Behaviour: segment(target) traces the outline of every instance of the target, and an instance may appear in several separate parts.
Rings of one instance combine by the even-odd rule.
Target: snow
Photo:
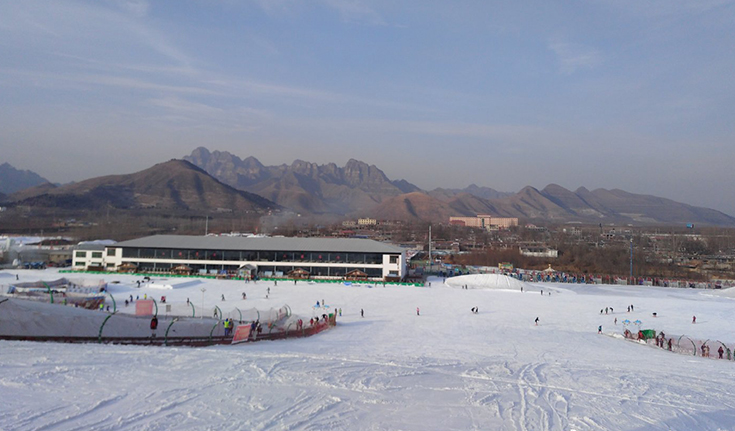
[[[644,327],[699,340],[720,340],[731,348],[735,347],[733,299],[697,289],[553,284],[524,284],[524,292],[506,280],[456,278],[431,280],[432,287],[392,287],[356,288],[339,284],[257,282],[210,280],[165,291],[168,303],[185,303],[187,297],[198,306],[268,310],[288,303],[295,314],[311,317],[316,300],[344,310],[337,327],[313,337],[201,348],[83,345],[0,341],[0,430],[160,430],[164,429],[207,430],[430,430],[730,430],[735,422],[734,362],[681,355],[622,339],[622,319],[641,320]],[[159,295],[163,292],[134,287],[141,278],[123,274],[102,276],[119,305],[130,295]],[[51,269],[43,271],[8,271],[22,281],[53,280],[63,275]],[[606,307],[614,307],[614,314],[599,314]],[[597,335],[599,324],[607,336]],[[479,315],[469,312],[478,305]],[[625,311],[633,303],[635,312]]]

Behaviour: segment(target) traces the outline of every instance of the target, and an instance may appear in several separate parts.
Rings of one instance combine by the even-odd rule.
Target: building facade
[[[469,227],[475,227],[487,229],[506,229],[514,226],[518,226],[518,218],[498,217],[484,214],[480,214],[475,217],[450,217],[449,223]]]
[[[178,267],[188,267],[193,273],[202,274],[257,275],[263,277],[282,276],[293,270],[304,269],[313,278],[341,278],[351,271],[358,270],[364,272],[371,279],[402,280],[406,274],[406,251],[395,246],[366,239],[342,238],[237,237],[160,235],[141,238],[106,246],[102,254],[102,263],[98,262],[95,252],[91,251],[77,257],[78,251],[74,255],[74,268],[83,269],[89,263],[102,266],[109,271],[119,270],[123,267],[135,267],[137,272],[171,272]]]

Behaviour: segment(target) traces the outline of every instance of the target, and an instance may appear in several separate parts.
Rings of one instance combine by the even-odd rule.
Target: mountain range
[[[504,193],[491,188],[472,185],[464,189],[437,189],[425,191],[405,180],[391,180],[377,167],[352,159],[342,168],[334,164],[320,165],[297,160],[290,165],[265,166],[253,157],[242,159],[228,152],[212,151],[201,146],[184,158],[231,186],[258,194],[295,211],[310,213],[336,213],[342,215],[404,220],[447,221],[450,216],[473,216],[479,214],[489,214],[505,217],[516,217],[531,221],[655,224],[690,223],[713,225],[735,226],[735,218],[715,210],[692,206],[659,197],[629,193],[621,190],[598,189],[590,191],[582,187],[573,192],[553,183],[541,190],[529,186],[516,193]]]
[[[351,158],[343,168],[331,163],[323,165],[297,160],[289,165],[266,166],[252,156],[244,159],[224,151],[211,151],[200,146],[182,160],[172,160],[133,174],[105,176],[62,186],[45,183],[10,194],[3,201],[12,205],[90,209],[107,207],[122,208],[159,208],[172,210],[254,212],[258,213],[270,210],[288,210],[311,216],[367,217],[411,221],[447,222],[450,216],[474,216],[478,214],[489,214],[501,217],[517,217],[523,221],[564,223],[671,224],[694,223],[704,225],[735,226],[735,218],[715,210],[693,206],[654,196],[635,194],[620,190],[597,189],[590,191],[582,186],[573,192],[553,183],[540,190],[529,186],[516,193],[506,193],[473,184],[464,189],[437,189],[426,191],[405,180],[391,180],[379,168]]]
[[[245,212],[253,211],[258,212],[281,207],[259,196],[241,190],[237,190],[217,180],[199,168],[183,160],[172,160],[133,174],[104,176],[61,186],[57,186],[47,183],[12,194],[6,200],[18,205],[72,209],[95,209],[108,208],[129,209],[150,208],[172,210],[214,211],[219,210]]]
[[[3,163],[0,167],[0,196],[9,194],[45,183],[50,182],[34,172],[27,170],[19,170],[7,163]]]

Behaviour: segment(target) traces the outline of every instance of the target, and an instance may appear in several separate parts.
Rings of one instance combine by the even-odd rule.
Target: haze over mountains
[[[200,146],[182,160],[172,160],[133,174],[104,176],[58,187],[27,171],[21,175],[41,182],[37,185],[0,198],[11,205],[88,209],[111,208],[135,209],[152,208],[206,212],[262,212],[276,209],[316,216],[367,217],[413,221],[447,222],[450,216],[474,216],[478,214],[490,214],[503,217],[517,217],[525,221],[566,223],[671,224],[695,223],[704,225],[735,226],[735,218],[715,210],[692,206],[659,197],[629,193],[622,190],[598,189],[591,191],[581,187],[573,192],[553,183],[540,190],[529,186],[516,193],[503,193],[490,188],[472,185],[464,189],[439,189],[425,191],[405,180],[391,180],[375,166],[351,158],[343,168],[331,163],[323,165],[297,160],[289,165],[265,166],[252,156],[242,159],[228,152],[211,151]],[[4,172],[21,172],[11,167]]]

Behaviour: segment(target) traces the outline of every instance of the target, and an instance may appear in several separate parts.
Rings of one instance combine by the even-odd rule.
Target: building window
[[[75,257],[80,258],[86,258],[86,252],[84,251],[78,251],[75,253]]]
[[[101,259],[103,253],[101,252],[92,252],[92,258],[99,259]]]
[[[111,268],[115,266],[115,264],[113,263],[107,263],[106,266],[107,268]]]
[[[85,266],[85,262],[76,262],[75,265],[78,266]]]
[[[116,249],[114,248],[110,248],[106,250],[107,254],[107,256],[111,257],[116,255]]]
[[[389,262],[392,264],[394,264],[398,263],[398,260],[399,256],[395,255],[391,255],[390,258]]]

